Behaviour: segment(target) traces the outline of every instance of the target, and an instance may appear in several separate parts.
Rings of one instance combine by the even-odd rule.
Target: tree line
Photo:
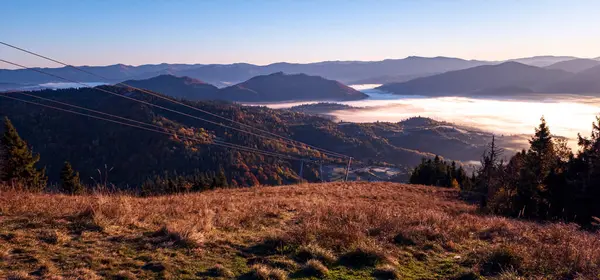
[[[481,157],[481,164],[474,174],[461,182],[455,172],[455,163],[449,164],[437,158],[433,160],[425,160],[415,168],[410,177],[410,183],[427,184],[446,187],[454,187],[458,185],[461,190],[479,193],[481,209],[492,213],[535,220],[551,220],[578,223],[584,225],[591,225],[599,221],[600,213],[600,119],[598,116],[592,126],[592,131],[589,137],[578,135],[578,151],[574,153],[563,138],[553,137],[544,117],[529,142],[529,148],[523,150],[506,160],[503,156],[504,151],[497,146],[494,137]]]
[[[40,155],[32,152],[28,145],[20,136],[11,121],[5,116],[4,121],[4,132],[0,141],[0,182],[2,186],[25,191],[36,192],[49,190],[46,168],[38,166]],[[222,168],[219,173],[198,171],[191,175],[165,174],[147,180],[141,187],[141,195],[151,195],[186,192],[228,187],[229,182]],[[62,193],[74,195],[89,192],[92,188],[83,184],[80,178],[79,172],[74,170],[71,163],[66,161],[60,172],[60,183],[53,188]],[[99,182],[106,189],[107,181]]]

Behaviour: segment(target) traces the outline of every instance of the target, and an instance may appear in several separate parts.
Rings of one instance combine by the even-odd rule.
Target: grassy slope
[[[572,225],[556,224],[545,225],[477,214],[476,207],[458,200],[458,191],[388,183],[331,183],[279,187],[261,187],[242,189],[219,190],[196,194],[143,198],[123,196],[72,196],[0,192],[0,278],[13,277],[40,277],[49,279],[74,278],[145,279],[149,278],[192,279],[215,277],[249,279],[270,277],[274,279],[295,278],[364,279],[397,277],[403,279],[514,279],[518,276],[533,278],[545,276],[558,279],[580,277],[597,278],[600,265],[599,235],[581,231]]]

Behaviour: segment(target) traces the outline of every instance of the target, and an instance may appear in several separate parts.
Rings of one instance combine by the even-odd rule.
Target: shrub
[[[56,245],[63,244],[68,241],[69,237],[68,235],[62,232],[55,230],[47,230],[49,231],[45,231],[41,232],[39,238],[43,241],[47,243]]]
[[[198,231],[194,223],[187,221],[180,220],[175,222],[171,223],[160,228],[154,235],[156,237],[163,237],[165,242],[172,242],[176,246],[188,248],[194,248],[200,245],[204,240],[204,234]]]
[[[503,246],[495,249],[490,253],[482,267],[482,271],[484,275],[488,276],[497,275],[504,271],[508,270],[512,270],[516,271],[519,269],[523,259],[522,257],[518,255],[511,249],[507,247]]]
[[[233,272],[227,268],[220,264],[218,264],[209,270],[209,272],[212,276],[219,277],[232,278],[235,276]]]
[[[395,267],[391,265],[382,265],[384,266],[379,266],[374,270],[373,275],[374,277],[382,279],[400,279],[401,277],[399,273]]]
[[[393,240],[395,244],[405,246],[411,246],[416,245],[416,242],[410,237],[403,233],[398,233],[394,238]]]
[[[375,250],[371,249],[363,248],[360,247],[343,255],[340,259],[340,263],[341,263],[347,266],[358,268],[369,266],[373,267],[384,260],[385,260],[385,256],[381,253]]]
[[[137,276],[133,273],[129,271],[126,271],[122,270],[118,272],[113,276],[113,279],[118,280],[136,280],[137,278]]]
[[[251,274],[254,279],[267,280],[273,279],[274,280],[283,280],[287,279],[287,273],[281,269],[273,268],[260,264],[257,264],[252,266],[252,272]]]
[[[308,260],[304,266],[303,271],[306,275],[313,276],[322,277],[326,276],[329,272],[328,268],[324,265],[318,260],[314,259],[310,259],[312,260]]]
[[[315,259],[320,261],[324,263],[331,264],[336,261],[336,256],[330,251],[319,246],[315,244],[311,244],[302,246],[297,250],[296,254],[296,258],[301,262],[305,262],[311,259]]]

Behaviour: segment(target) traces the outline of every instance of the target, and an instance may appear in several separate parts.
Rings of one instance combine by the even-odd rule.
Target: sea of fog
[[[354,87],[370,97],[359,101],[335,102],[361,108],[355,109],[333,111],[324,113],[342,121],[353,122],[372,122],[379,121],[396,122],[414,116],[430,117],[437,120],[446,121],[469,126],[501,134],[532,134],[535,128],[540,122],[540,118],[544,116],[553,134],[568,137],[571,146],[575,148],[577,133],[588,136],[595,118],[600,112],[600,98],[577,95],[541,94],[497,98],[493,97],[480,98],[458,97],[433,97],[393,95],[373,89],[379,85],[360,85]],[[259,104],[272,108],[286,108],[303,104],[319,103],[315,101],[311,102],[268,103]]]

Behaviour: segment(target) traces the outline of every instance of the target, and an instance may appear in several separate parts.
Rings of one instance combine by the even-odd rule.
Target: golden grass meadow
[[[0,279],[335,279],[600,279],[600,234],[582,230],[573,224],[529,222],[480,213],[477,206],[462,200],[460,191],[431,187],[389,183],[363,183],[330,183],[215,190],[199,193],[152,197],[135,197],[123,194],[95,194],[76,196],[6,191],[0,193]]]

